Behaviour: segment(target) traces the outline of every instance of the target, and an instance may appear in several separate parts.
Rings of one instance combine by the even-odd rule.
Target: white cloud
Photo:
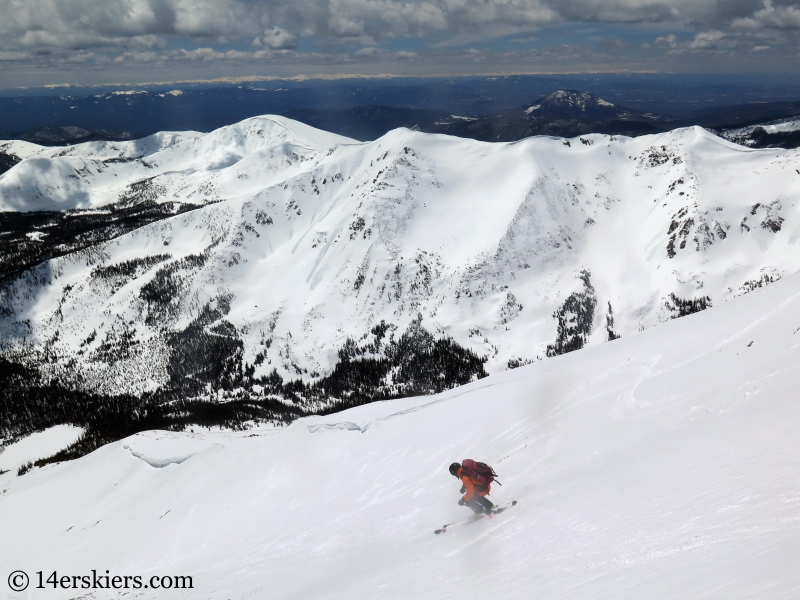
[[[679,55],[687,52],[696,53],[733,53],[739,50],[744,51],[762,52],[770,49],[776,45],[785,44],[788,39],[785,34],[775,30],[760,29],[756,31],[731,29],[726,32],[718,30],[712,30],[697,32],[692,38],[682,39],[674,34],[659,37],[654,40],[653,46],[667,50],[671,54]]]
[[[800,29],[800,9],[797,5],[779,6],[776,7],[771,0],[765,0],[763,9],[757,11],[748,17],[735,19],[731,24],[735,29],[748,30],[753,30],[772,29],[783,30]]]
[[[666,36],[657,37],[654,41],[654,46],[661,48],[677,48],[680,43],[678,37],[674,34],[670,34]]]
[[[259,48],[282,49],[291,49],[297,47],[297,36],[279,27],[274,27],[266,32],[260,37],[255,38],[252,45]]]
[[[448,47],[466,63],[480,59],[482,54],[464,53],[462,49],[514,34],[529,35],[555,24],[588,23],[599,27],[604,23],[620,24],[630,28],[646,28],[656,24],[662,32],[650,48],[615,31],[619,43],[603,42],[602,52],[624,56],[634,46],[657,53],[658,49],[673,54],[730,51],[737,48],[746,53],[768,45],[775,54],[782,45],[798,41],[800,28],[800,0],[0,0],[0,61],[34,65],[69,60],[88,64],[109,59],[119,63],[163,65],[173,61],[215,62],[228,61],[302,60],[306,63],[327,64],[372,56],[373,61],[413,57],[415,65]],[[317,38],[311,45],[327,50],[318,54],[299,54],[295,51],[304,37]],[[401,45],[403,38],[414,38],[416,55]],[[368,46],[354,52],[343,51],[344,45]]]
[[[229,61],[252,60],[256,58],[255,53],[232,50],[221,52],[209,47],[203,47],[190,51],[183,49],[172,55],[176,58],[191,61],[204,61],[208,62],[223,61]]]
[[[147,51],[143,52],[126,52],[115,58],[115,62],[121,63],[124,62],[149,63],[155,62],[159,60],[164,60],[165,57],[153,51]]]
[[[0,61],[21,61],[30,59],[31,55],[27,53],[23,52],[14,51],[8,52],[0,51]]]
[[[797,1],[743,0],[336,0],[0,0],[0,49],[9,51],[23,48],[59,48],[74,50],[100,47],[125,48],[150,44],[151,49],[166,36],[181,36],[214,41],[240,41],[247,36],[259,48],[281,50],[295,48],[299,36],[331,36],[348,40],[381,40],[392,37],[443,34],[447,36],[491,34],[496,36],[521,31],[529,31],[558,22],[573,22],[707,24],[720,31],[725,23],[741,29],[775,28],[780,29],[800,28],[800,8]]]
[[[688,48],[694,50],[700,49],[715,48],[719,46],[723,39],[727,37],[725,33],[717,30],[713,30],[711,31],[701,32],[695,35],[695,37],[688,44]]]

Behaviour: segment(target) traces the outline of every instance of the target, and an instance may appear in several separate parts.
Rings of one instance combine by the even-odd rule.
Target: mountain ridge
[[[796,152],[745,150],[697,127],[633,139],[595,134],[576,138],[532,138],[514,143],[494,144],[398,129],[373,142],[361,143],[271,115],[209,133],[167,133],[134,142],[84,144],[64,150],[45,149],[14,141],[0,145],[25,159],[0,177],[0,197],[8,209],[69,208],[99,217],[127,207],[166,207],[151,223],[29,268],[5,281],[0,291],[2,356],[39,365],[43,376],[95,394],[152,394],[161,389],[185,398],[283,398],[306,409],[329,410],[337,405],[436,388],[437,376],[451,385],[566,351],[604,342],[716,304],[776,280],[800,267],[786,248],[798,234]],[[19,244],[47,247],[48,231],[39,225],[18,235]],[[420,371],[414,352],[442,356],[434,372]]]

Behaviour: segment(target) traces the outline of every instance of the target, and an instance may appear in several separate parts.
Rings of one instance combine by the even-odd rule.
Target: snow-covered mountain
[[[578,598],[628,600],[689,598],[790,600],[798,596],[797,562],[800,557],[800,402],[800,278],[795,274],[765,289],[642,333],[493,376],[437,396],[380,402],[332,415],[300,419],[287,428],[245,432],[148,432],[114,443],[76,461],[36,468],[24,475],[0,474],[0,561],[4,576],[21,569],[31,577],[29,596],[76,597],[335,599],[484,598],[562,600]],[[449,462],[466,458],[482,459],[495,467],[504,486],[494,486],[490,498],[498,504],[516,498],[520,504],[503,514],[433,535],[434,528],[466,517],[469,511],[457,505],[459,483],[446,472]],[[90,589],[94,569],[102,587],[117,577],[117,589]],[[148,590],[153,576],[180,590]],[[37,591],[37,571],[58,584]]]
[[[615,104],[589,93],[572,90],[559,90],[537,100],[523,108],[524,116],[529,119],[574,119],[597,120],[632,120],[651,121],[664,120],[658,116],[615,105]]]
[[[725,139],[744,146],[758,148],[772,147],[793,148],[800,146],[800,120],[795,116],[766,123],[735,128],[722,129],[718,132]]]
[[[800,233],[800,157],[796,151],[745,149],[695,127],[634,139],[593,134],[576,139],[532,138],[513,143],[494,144],[398,129],[373,142],[359,143],[279,117],[258,117],[209,133],[166,133],[131,142],[89,143],[63,149],[44,148],[17,141],[0,144],[2,151],[24,159],[0,177],[0,206],[11,215],[36,215],[45,210],[102,220],[136,207],[162,207],[165,212],[156,221],[115,238],[110,233],[95,243],[76,233],[82,247],[7,278],[0,291],[0,338],[4,356],[33,363],[70,385],[107,394],[151,392],[206,370],[238,372],[255,379],[276,373],[285,380],[318,381],[344,360],[384,359],[405,332],[432,353],[438,336],[487,359],[485,370],[490,373],[636,332],[746,293],[800,269],[794,245]],[[65,229],[40,225],[24,233],[25,248],[48,247],[48,237]],[[458,383],[482,375],[467,355]],[[377,377],[386,385],[403,378],[387,366]]]
[[[675,120],[667,116],[648,113],[617,105],[593,94],[572,90],[558,90],[531,103],[471,118],[456,118],[446,119],[423,131],[441,133],[490,142],[510,142],[536,135],[563,137],[576,137],[592,133],[637,136],[657,133],[673,127],[668,123]]]

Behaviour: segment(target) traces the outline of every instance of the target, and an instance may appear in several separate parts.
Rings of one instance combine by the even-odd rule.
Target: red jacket
[[[475,494],[477,494],[484,497],[489,494],[491,484],[483,485],[476,485],[468,475],[464,474],[463,470],[461,467],[456,474],[461,479],[466,492],[462,499],[466,502],[472,499]]]

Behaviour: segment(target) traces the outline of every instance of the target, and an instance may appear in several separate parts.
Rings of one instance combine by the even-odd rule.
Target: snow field
[[[137,597],[388,599],[392,598],[693,599],[797,598],[800,582],[800,455],[798,449],[800,362],[800,276],[796,275],[725,304],[619,340],[502,373],[437,396],[377,403],[323,417],[303,419],[284,429],[209,433],[146,432],[105,447],[77,461],[47,467],[1,483],[0,528],[8,542],[0,545],[0,568],[84,574],[95,568],[122,575],[193,575],[195,590],[156,593],[142,589]],[[519,504],[506,513],[435,536],[432,530],[470,513],[457,505],[459,483],[447,473],[448,463],[467,457],[494,465],[504,486],[492,488],[495,503],[517,499]],[[46,596],[70,598],[77,594],[50,590]],[[94,597],[121,597],[99,590]]]
[[[8,477],[15,476],[18,468],[26,463],[49,457],[72,444],[84,433],[82,428],[69,425],[58,425],[41,432],[37,432],[4,447],[0,447],[0,471],[9,471]]]
[[[722,134],[725,138],[735,143],[747,144],[749,137],[756,128],[762,128],[767,134],[786,133],[800,130],[800,120],[788,118],[769,124],[763,124],[753,125],[725,130]]]

